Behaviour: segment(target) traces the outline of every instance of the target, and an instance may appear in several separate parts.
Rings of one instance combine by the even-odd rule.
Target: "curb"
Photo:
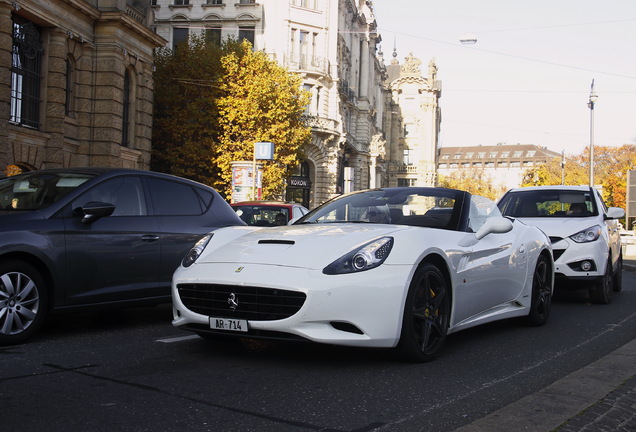
[[[578,417],[585,422],[592,423],[592,419],[588,420],[584,412],[593,406],[601,406],[600,402],[615,390],[624,385],[635,385],[636,380],[632,379],[636,374],[636,338],[620,348],[597,361],[573,373],[532,395],[527,396],[475,422],[455,430],[454,432],[508,432],[516,430],[530,432],[546,432],[561,428],[567,428],[568,423],[576,421]]]

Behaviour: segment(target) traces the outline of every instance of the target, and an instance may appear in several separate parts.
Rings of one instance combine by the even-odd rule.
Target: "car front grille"
[[[302,306],[306,298],[304,293],[293,291],[247,286],[242,286],[211,284],[178,284],[177,287],[180,299],[189,310],[206,316],[264,321],[277,320],[287,318],[295,314]],[[232,309],[234,302],[236,306]]]

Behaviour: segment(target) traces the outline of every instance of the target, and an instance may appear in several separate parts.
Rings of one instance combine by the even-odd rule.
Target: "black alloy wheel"
[[[552,277],[548,261],[543,254],[538,257],[533,276],[530,312],[527,318],[528,324],[535,326],[543,325],[547,320],[550,312],[552,300]]]
[[[47,294],[44,280],[36,269],[28,263],[15,260],[11,260],[0,264],[0,345],[7,345],[20,343],[25,341],[38,331],[45,318],[47,303]]]
[[[450,318],[450,292],[448,284],[442,272],[434,265],[430,263],[425,263],[415,272],[406,300],[400,339],[397,348],[402,358],[408,361],[421,362],[427,362],[433,360],[445,342]]]

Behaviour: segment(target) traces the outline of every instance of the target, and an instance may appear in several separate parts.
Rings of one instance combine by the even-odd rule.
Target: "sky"
[[[636,143],[636,0],[382,0],[372,0],[385,63],[390,64],[395,47],[400,63],[410,53],[422,61],[421,70],[425,77],[429,60],[435,59],[438,69],[438,79],[442,81],[440,145],[444,147],[505,144],[535,144],[560,153],[581,154],[592,140],[594,145],[617,146]],[[588,106],[592,80],[598,97],[592,113]],[[477,37],[476,44],[468,45],[459,42],[466,35]]]

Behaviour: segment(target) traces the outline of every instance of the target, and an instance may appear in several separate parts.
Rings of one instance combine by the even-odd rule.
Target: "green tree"
[[[182,43],[175,52],[167,48],[158,50],[155,59],[155,71],[154,75],[155,95],[151,169],[158,171],[170,173],[213,185],[220,176],[219,170],[212,162],[215,156],[218,139],[218,110],[215,102],[220,96],[219,84],[223,75],[220,65],[223,49],[215,45],[207,45],[202,37],[192,37],[188,43]]]
[[[309,100],[308,94],[301,89],[301,79],[267,58],[263,52],[253,52],[249,42],[226,41],[220,45],[207,43],[202,37],[193,36],[187,44],[181,44],[175,52],[165,49],[157,53],[155,83],[156,94],[152,168],[197,180],[210,185],[229,198],[231,194],[231,161],[252,161],[254,142],[269,141],[275,143],[275,157],[273,161],[264,161],[263,198],[280,198],[285,186],[283,180],[298,163],[301,146],[309,140],[310,130],[303,123],[301,117]]]

